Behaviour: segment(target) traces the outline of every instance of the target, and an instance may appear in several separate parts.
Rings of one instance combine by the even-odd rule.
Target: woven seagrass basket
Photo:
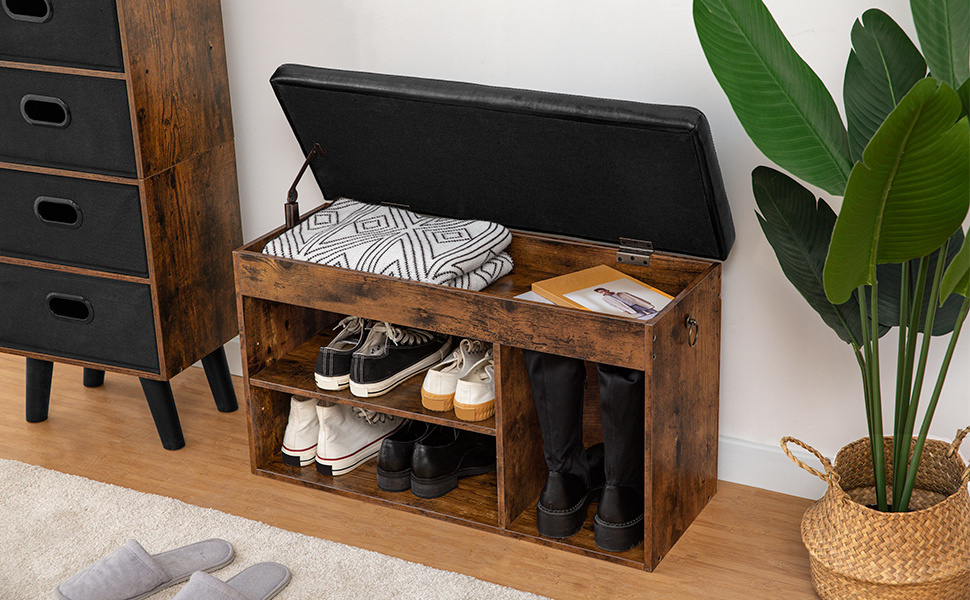
[[[951,444],[933,439],[926,441],[910,505],[910,513],[885,513],[866,507],[875,504],[875,488],[869,437],[861,439],[839,450],[834,465],[811,446],[789,436],[782,440],[782,448],[796,464],[825,481],[828,485],[825,495],[807,510],[801,523],[801,536],[810,556],[813,585],[822,600],[970,600],[970,495],[967,490],[970,470],[957,452],[962,441],[970,431],[968,427],[960,432]],[[797,459],[788,448],[788,443],[797,444],[815,455],[824,466],[824,474]],[[888,485],[892,484],[892,437],[884,439]]]

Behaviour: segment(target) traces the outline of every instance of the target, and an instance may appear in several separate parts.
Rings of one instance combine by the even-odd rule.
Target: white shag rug
[[[537,600],[541,597],[461,575],[321,539],[295,533],[211,509],[197,507],[171,498],[145,493],[0,458],[0,598],[7,600],[48,600],[54,588],[69,577],[131,539],[137,539],[152,555],[207,538],[222,538],[233,544],[236,554],[232,564],[211,573],[224,581],[253,563],[276,560],[292,571],[291,583],[276,597],[280,600],[376,599],[417,600]],[[172,599],[184,583],[149,597],[153,600]]]

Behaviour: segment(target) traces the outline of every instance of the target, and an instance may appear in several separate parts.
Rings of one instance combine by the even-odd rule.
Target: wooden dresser
[[[106,370],[140,377],[164,448],[177,449],[185,444],[168,380],[201,358],[220,411],[237,409],[222,345],[237,334],[231,251],[242,241],[220,0],[0,0],[0,210],[0,351],[27,356],[27,421],[47,419],[53,361],[85,366],[84,385],[99,386]]]

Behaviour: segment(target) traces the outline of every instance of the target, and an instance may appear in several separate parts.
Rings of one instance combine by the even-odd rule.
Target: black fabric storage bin
[[[148,270],[138,187],[134,186],[0,169],[0,254],[9,256],[147,277]]]
[[[123,61],[117,13],[114,0],[86,0],[82,2],[75,0],[0,0],[3,9],[0,13],[0,60],[88,68],[118,72],[123,71]]]
[[[146,285],[32,268],[9,264],[0,264],[0,305],[9,318],[0,319],[0,346],[16,349],[158,373],[159,369],[150,287]]]
[[[0,71],[0,161],[5,161],[131,177],[137,176],[126,85],[125,81],[6,68]]]

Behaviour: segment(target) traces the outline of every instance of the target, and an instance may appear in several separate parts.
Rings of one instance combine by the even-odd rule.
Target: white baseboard
[[[719,437],[718,478],[724,480],[807,498],[817,499],[825,492],[825,484],[793,464],[777,445],[760,444],[722,435]],[[237,337],[224,344],[230,371],[233,375],[242,376],[242,362],[240,341]],[[810,465],[816,460],[808,452],[798,449],[794,454]]]
[[[819,499],[825,491],[827,485],[816,477],[808,473],[793,463],[778,446],[755,443],[723,435],[719,436],[718,475],[719,479],[811,499]],[[793,453],[800,459],[811,466],[817,466],[817,459],[805,450],[793,449]]]

